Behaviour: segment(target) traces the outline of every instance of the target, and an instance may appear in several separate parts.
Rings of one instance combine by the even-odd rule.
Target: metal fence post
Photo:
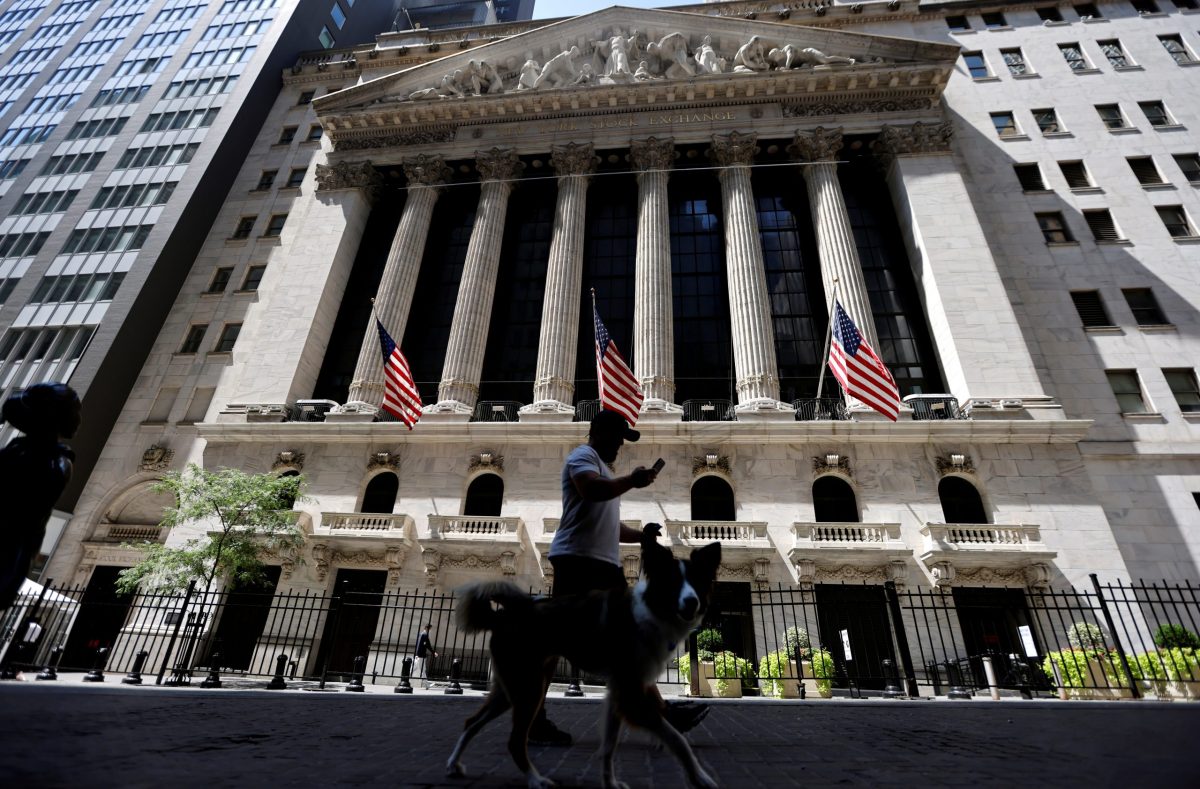
[[[160,669],[156,679],[156,685],[162,685],[167,668],[170,662],[180,629],[186,617],[186,611],[195,587],[194,579],[188,585],[182,605],[178,612],[179,616],[168,642]]]
[[[1122,644],[1109,608],[1099,584],[1097,574],[1091,572],[1089,576],[1101,607],[1106,623],[1118,653],[1124,673],[1128,681],[1133,698],[1141,698],[1141,693],[1130,667],[1126,653]]]
[[[903,622],[896,587],[894,581],[886,581],[884,586],[887,604],[901,664],[903,668],[906,691],[909,696],[915,698],[919,697],[919,691],[915,677],[915,671]]]

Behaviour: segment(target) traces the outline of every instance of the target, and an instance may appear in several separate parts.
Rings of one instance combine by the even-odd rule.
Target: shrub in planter
[[[758,677],[763,696],[780,697],[784,695],[784,678],[795,679],[790,669],[791,659],[786,649],[765,654],[760,660],[758,670]]]
[[[1194,649],[1200,648],[1200,637],[1180,624],[1166,623],[1159,626],[1153,636],[1154,644],[1161,649],[1181,648]]]
[[[1093,651],[1098,652],[1107,651],[1103,632],[1099,626],[1086,622],[1076,622],[1068,629],[1067,634],[1069,645],[1076,650]]]
[[[751,680],[755,678],[753,667],[749,661],[741,658],[730,652],[719,652],[714,657],[714,670],[715,676],[714,689],[717,696],[741,696],[742,680]],[[738,680],[735,686],[729,680]]]
[[[1163,664],[1168,678],[1174,681],[1200,681],[1200,652],[1191,648],[1176,647],[1168,649],[1160,650],[1158,654]]]
[[[807,659],[811,651],[811,645],[809,636],[806,630],[803,628],[793,626],[786,629],[784,636],[787,657],[792,660]]]
[[[712,660],[711,655],[721,651],[723,644],[723,638],[719,630],[712,628],[707,628],[697,633],[697,646],[698,650],[701,654],[700,660]],[[711,656],[707,658],[702,656],[705,652]]]
[[[1123,679],[1118,676],[1118,661],[1106,651],[1101,650],[1072,648],[1048,653],[1042,664],[1043,671],[1051,681],[1055,681],[1054,667],[1057,666],[1063,687],[1071,689],[1095,688],[1106,684],[1110,686],[1120,686],[1124,684]]]
[[[811,651],[811,660],[813,676],[817,681],[817,689],[822,698],[830,698],[832,694],[832,681],[835,676],[835,666],[833,658],[827,650],[821,649],[816,649]]]

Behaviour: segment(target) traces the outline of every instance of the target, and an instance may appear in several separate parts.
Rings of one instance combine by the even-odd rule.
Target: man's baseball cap
[[[625,417],[616,411],[606,410],[600,410],[590,422],[589,435],[595,436],[599,433],[608,434],[620,434],[627,442],[637,442],[640,437],[640,432],[635,430],[630,427]]]

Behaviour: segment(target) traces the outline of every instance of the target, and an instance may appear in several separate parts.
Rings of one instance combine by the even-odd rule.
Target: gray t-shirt
[[[620,529],[619,508],[619,497],[600,502],[588,502],[581,497],[572,480],[576,475],[586,472],[594,472],[605,478],[613,477],[594,448],[585,444],[574,449],[567,457],[561,476],[563,511],[562,518],[551,544],[549,556],[579,556],[600,560],[620,567],[619,550]]]

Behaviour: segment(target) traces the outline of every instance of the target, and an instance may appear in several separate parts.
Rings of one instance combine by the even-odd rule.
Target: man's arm
[[[639,466],[631,473],[622,477],[607,478],[594,471],[583,471],[573,475],[571,479],[581,497],[586,501],[592,502],[607,501],[618,497],[634,488],[643,488],[653,483],[658,475],[656,471]]]

